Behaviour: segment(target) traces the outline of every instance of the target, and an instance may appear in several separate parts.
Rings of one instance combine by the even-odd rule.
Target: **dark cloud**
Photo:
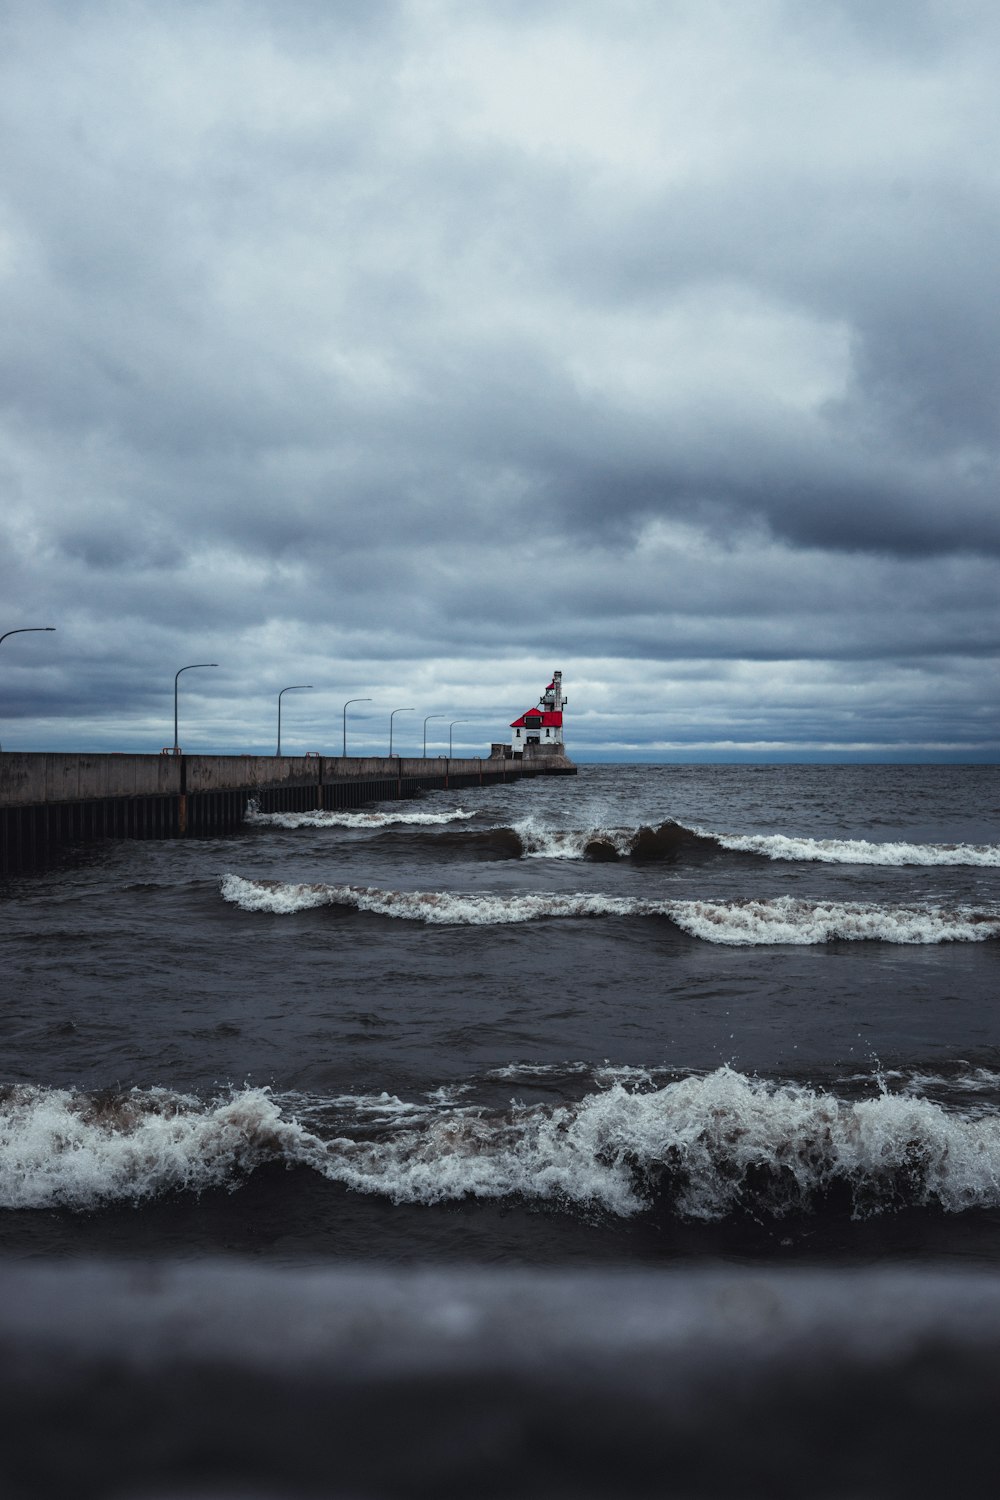
[[[498,7],[221,0],[205,5],[9,6],[0,47],[0,317],[0,579],[11,623],[58,623],[57,636],[19,637],[0,648],[0,715],[6,744],[155,741],[178,660],[220,660],[212,681],[189,686],[205,743],[267,746],[272,686],[303,677],[321,684],[295,717],[314,738],[355,691],[470,717],[487,744],[557,664],[572,682],[578,747],[596,753],[670,754],[752,742],[760,755],[898,745],[901,754],[989,754],[998,730],[990,688],[998,634],[1000,316],[994,298],[997,17],[985,4],[772,1],[749,9],[683,0],[558,0]]]

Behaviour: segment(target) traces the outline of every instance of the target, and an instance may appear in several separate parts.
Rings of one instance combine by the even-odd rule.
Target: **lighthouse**
[[[562,692],[562,671],[554,671],[552,679],[538,701],[538,705],[527,710],[511,723],[512,736],[510,750],[514,755],[522,755],[526,752],[532,756],[548,751],[561,754],[563,750],[563,710],[567,701]]]

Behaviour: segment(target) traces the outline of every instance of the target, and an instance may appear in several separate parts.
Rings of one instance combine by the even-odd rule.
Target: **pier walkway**
[[[423,790],[489,785],[543,775],[575,775],[576,767],[563,755],[475,758],[327,757],[88,754],[5,751],[0,754],[0,873],[10,873],[42,864],[59,844],[107,839],[165,839],[214,834],[238,828],[252,799],[261,812],[328,810],[357,807],[375,801],[407,798]]]

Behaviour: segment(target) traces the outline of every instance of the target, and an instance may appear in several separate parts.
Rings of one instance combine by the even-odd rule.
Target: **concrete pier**
[[[545,1496],[546,1500],[779,1499],[866,1500],[987,1500],[996,1482],[996,1414],[1000,1391],[1000,1285],[987,1271],[881,1267],[833,1270],[726,1267],[571,1269],[344,1266],[282,1271],[236,1259],[195,1262],[0,1264],[0,1435],[5,1499],[140,1497],[247,1497],[410,1500]]]
[[[66,843],[129,838],[156,839],[217,834],[240,826],[251,798],[263,812],[326,810],[356,807],[373,801],[403,799],[425,790],[488,785],[543,775],[573,775],[577,768],[563,755],[476,758],[199,756],[0,752],[0,873],[8,874],[44,863],[54,848]]]

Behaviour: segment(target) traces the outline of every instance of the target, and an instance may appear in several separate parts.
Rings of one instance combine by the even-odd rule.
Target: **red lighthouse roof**
[[[546,711],[539,708],[531,708],[510,724],[511,728],[525,728],[528,717],[537,722],[538,727],[562,728],[563,716],[561,711]],[[536,726],[535,721],[532,727]]]

